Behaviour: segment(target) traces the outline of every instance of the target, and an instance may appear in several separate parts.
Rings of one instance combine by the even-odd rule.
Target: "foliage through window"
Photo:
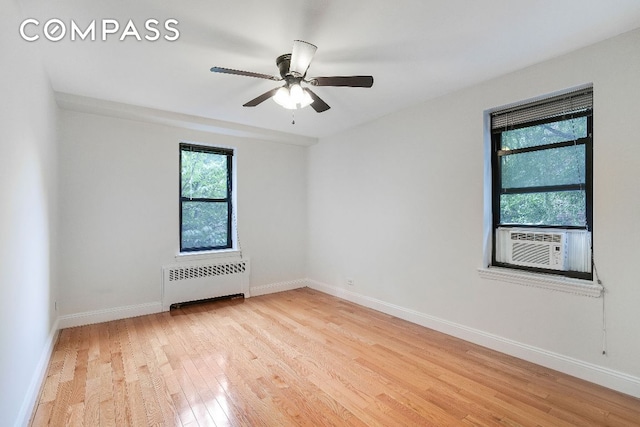
[[[233,207],[231,202],[232,186],[232,150],[187,144],[180,144],[180,252],[187,252],[213,250],[232,248],[232,221]]]
[[[505,257],[506,249],[499,246],[508,244],[500,234],[511,229],[554,229],[573,233],[568,238],[570,251],[578,258],[590,258],[590,242],[592,229],[592,135],[593,129],[592,90],[591,88],[491,113],[492,138],[493,204],[494,247],[492,261],[494,265],[509,264]],[[591,278],[591,265],[590,260],[582,261],[578,267],[569,264],[564,275],[585,278]],[[576,242],[581,235],[588,240],[588,249],[581,248]]]

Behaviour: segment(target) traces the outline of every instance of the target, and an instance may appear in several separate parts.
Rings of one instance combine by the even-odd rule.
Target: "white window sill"
[[[603,290],[602,286],[592,281],[571,278],[549,274],[534,273],[498,267],[490,267],[486,268],[479,268],[478,272],[481,278],[486,279],[512,283],[520,285],[529,286],[551,290],[565,292],[577,295],[597,298],[601,297]]]
[[[225,258],[242,258],[242,251],[235,249],[226,249],[224,250],[218,250],[195,252],[181,252],[175,255],[175,261],[194,261],[214,259]]]

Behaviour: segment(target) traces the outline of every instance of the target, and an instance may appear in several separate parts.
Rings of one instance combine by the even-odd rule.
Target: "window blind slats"
[[[580,90],[522,105],[517,105],[491,113],[491,125],[493,130],[509,128],[520,124],[583,111],[593,108],[593,88],[588,88]]]

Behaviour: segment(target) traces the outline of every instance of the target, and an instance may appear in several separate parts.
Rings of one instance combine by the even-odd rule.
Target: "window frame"
[[[492,226],[491,266],[564,276],[578,279],[593,280],[593,268],[588,272],[555,270],[517,265],[496,261],[496,234],[499,227],[506,228],[550,229],[565,230],[586,230],[590,232],[593,240],[593,105],[589,108],[581,111],[533,120],[498,129],[490,129],[491,153],[491,168],[492,186],[491,190]],[[509,154],[515,154],[547,150],[577,145],[585,145],[585,171],[584,184],[567,184],[517,188],[506,191],[502,188],[501,157],[507,154],[501,150],[503,132],[576,118],[586,117],[587,123],[587,136],[579,139],[509,150]],[[585,190],[585,216],[586,222],[585,226],[513,224],[501,224],[500,219],[500,195],[505,194],[548,193],[573,190]]]
[[[188,143],[179,143],[179,240],[179,252],[185,254],[192,254],[201,252],[222,251],[234,248],[233,229],[234,208],[233,199],[233,161],[234,151],[233,149]],[[188,151],[222,155],[226,156],[227,170],[226,198],[196,198],[184,197],[182,193],[183,184],[182,163],[182,155],[183,151]],[[226,225],[227,237],[227,242],[223,245],[206,247],[188,248],[183,248],[183,202],[226,203],[227,207]]]

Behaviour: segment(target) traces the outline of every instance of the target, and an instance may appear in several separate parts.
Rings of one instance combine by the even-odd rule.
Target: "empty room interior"
[[[407,0],[159,1],[1,0],[2,4],[0,223],[0,425],[52,425],[640,425],[640,275],[633,270],[640,257],[640,3],[636,0],[601,1]]]

